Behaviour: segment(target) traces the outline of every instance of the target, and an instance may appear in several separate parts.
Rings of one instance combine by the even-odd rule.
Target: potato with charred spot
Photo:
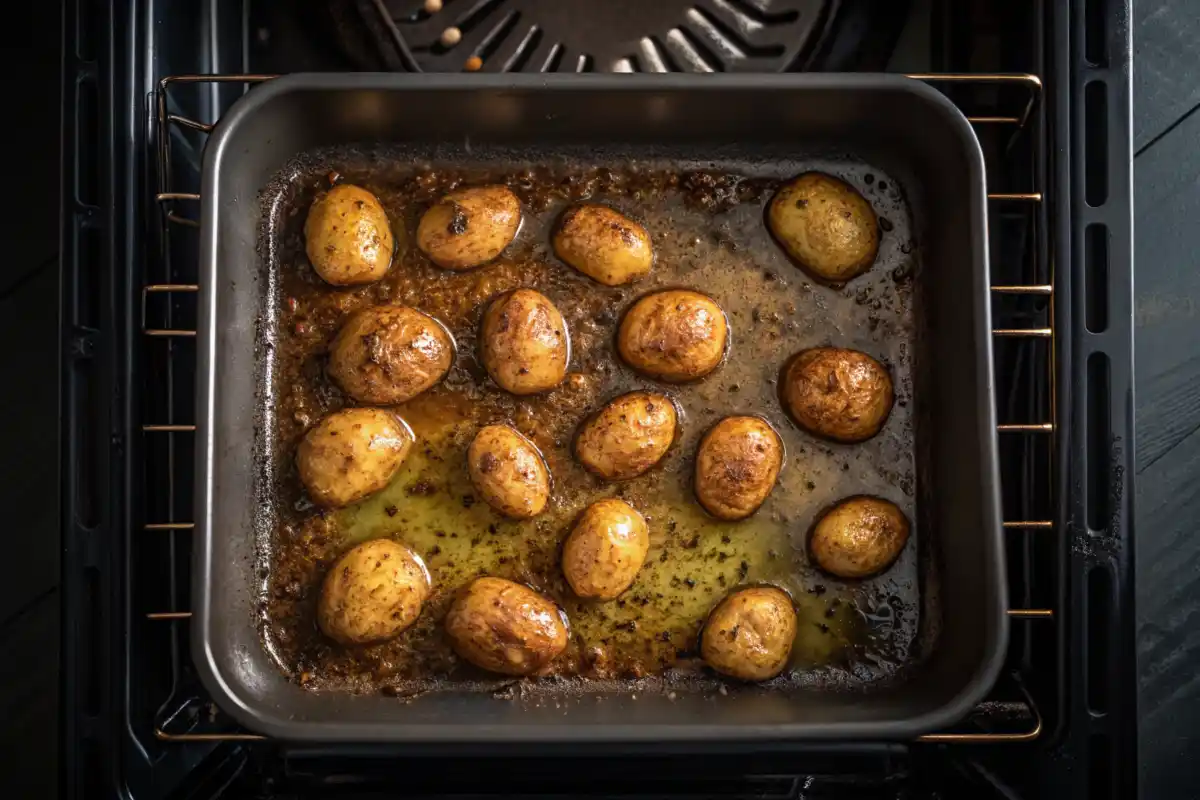
[[[351,286],[375,282],[386,274],[393,260],[394,240],[387,215],[377,198],[370,191],[348,184],[339,184],[317,198],[310,208],[305,225],[306,251],[316,273],[328,283],[335,286]]]
[[[910,525],[904,514],[894,503],[877,497],[859,496],[844,500],[825,513],[813,527],[809,540],[809,553],[820,568],[837,577],[849,579],[867,578],[884,571],[899,557],[910,535]]]
[[[492,301],[484,315],[480,337],[481,359],[490,376],[503,389],[515,395],[528,395],[548,391],[562,382],[565,377],[570,356],[569,334],[561,314],[550,300],[538,292],[528,289],[520,289],[504,294]]]
[[[760,507],[774,488],[783,461],[783,443],[775,431],[763,418],[751,416],[732,416],[721,420],[707,432],[700,443],[696,459],[694,482],[697,499],[708,512],[719,519],[733,521],[748,517]]]
[[[437,266],[453,270],[466,270],[485,264],[497,258],[516,236],[521,222],[520,200],[507,188],[499,184],[458,190],[449,193],[426,211],[419,222],[417,233],[417,245]]]
[[[585,423],[577,438],[575,448],[578,459],[593,474],[610,481],[628,480],[643,474],[653,467],[665,456],[675,437],[677,428],[677,413],[674,405],[666,395],[654,392],[635,391],[616,398]]]
[[[554,250],[558,257],[581,273],[606,286],[617,286],[633,282],[647,275],[653,266],[654,254],[650,237],[644,227],[607,206],[595,204],[581,204],[568,209],[563,215],[553,239]]]
[[[632,585],[645,560],[650,544],[647,524],[641,513],[619,498],[606,498],[591,504],[580,516],[564,544],[562,556],[562,572],[575,594],[584,599],[606,601],[616,599]]]
[[[799,176],[781,188],[771,202],[768,211],[768,225],[771,232],[787,253],[809,274],[826,283],[840,285],[869,270],[876,258],[880,237],[877,219],[870,203],[852,186],[832,176],[817,172],[810,172]]]
[[[349,318],[331,343],[328,370],[330,376],[349,396],[362,403],[389,405],[404,403],[440,382],[453,364],[455,348],[451,335],[441,323],[420,311],[406,306],[386,305],[359,310]]]
[[[785,370],[781,387],[785,406],[798,425],[812,434],[842,443],[855,443],[865,441],[878,433],[888,418],[894,402],[893,385],[888,370],[871,356],[855,350],[832,347],[819,347],[802,351],[793,358]]]
[[[550,475],[540,452],[530,440],[508,425],[488,425],[477,432],[468,449],[468,472],[473,485],[487,504],[503,515],[517,519],[529,518],[540,514],[547,505],[550,489]]]
[[[797,616],[790,598],[785,592],[773,587],[750,587],[733,592],[721,601],[711,613],[704,627],[701,638],[701,656],[710,667],[727,676],[746,681],[763,681],[777,676],[787,667],[797,629]]]
[[[344,645],[363,645],[381,642],[397,636],[416,621],[431,589],[429,574],[422,560],[406,546],[389,539],[377,539],[356,546],[341,557],[327,573],[319,596],[317,618],[319,627],[325,635]]]
[[[455,650],[462,658],[488,671],[517,676],[529,675],[545,668],[567,647],[569,634],[564,615],[553,601],[525,586],[496,577],[482,577],[473,581],[459,593],[445,619],[445,629]]]
[[[404,421],[388,411],[372,408],[350,408],[333,413],[308,432],[298,446],[296,461],[301,480],[313,502],[321,507],[338,508],[359,501],[385,488],[392,480],[410,451],[414,441],[413,433]]]
[[[625,315],[619,327],[617,345],[622,359],[633,368],[650,377],[671,383],[680,383],[698,379],[714,371],[724,358],[728,336],[728,324],[724,313],[714,300],[700,293],[688,290],[668,290],[647,295],[636,302]]]

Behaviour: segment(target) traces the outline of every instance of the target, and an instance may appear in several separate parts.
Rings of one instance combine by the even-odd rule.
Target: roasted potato
[[[716,369],[724,356],[728,337],[728,326],[724,311],[710,298],[697,292],[685,290],[668,290],[647,295],[636,302],[625,315],[619,327],[617,345],[622,359],[633,368],[650,377],[673,383],[685,382],[703,377]]]
[[[486,426],[478,432],[469,446],[467,455],[469,476],[476,490],[489,505],[499,513],[512,518],[529,518],[541,513],[547,505],[550,489],[549,472],[538,448],[528,439],[513,428],[503,424]]]
[[[525,586],[495,577],[482,577],[473,581],[458,594],[445,619],[445,629],[456,651],[461,657],[486,670],[509,675],[528,675],[545,667],[563,651],[568,643],[568,630],[565,615],[553,601]]]
[[[650,237],[644,227],[607,206],[592,204],[582,204],[570,208],[563,215],[553,239],[553,246],[557,256],[572,267],[596,281],[607,286],[616,286],[636,281],[649,273],[653,265],[654,255]]]
[[[411,626],[416,620],[431,589],[430,576],[421,558],[404,545],[389,539],[376,539],[356,546],[341,557],[328,572],[323,582],[318,602],[317,624],[327,636],[344,645],[370,644],[390,639]]]
[[[310,208],[305,225],[306,251],[313,268],[322,279],[336,287],[369,283],[379,280],[387,273],[393,259],[394,241],[387,215],[375,196],[367,190],[348,184],[339,184],[317,198]]]
[[[413,308],[396,305],[383,305],[360,310],[348,319],[331,343],[328,367],[328,374],[349,396],[362,403],[389,405],[406,402],[441,381],[452,366],[455,353],[454,341],[447,329],[435,319]]]
[[[785,407],[798,425],[812,434],[843,443],[862,442],[878,433],[886,421],[893,405],[893,385],[887,369],[872,357],[859,351],[832,347],[819,347],[802,351],[793,358],[785,369],[781,389]]]
[[[570,355],[569,335],[561,314],[548,298],[531,289],[520,289],[504,294],[492,301],[483,318],[480,343],[482,361],[492,379],[503,389],[517,395],[535,394],[552,389],[564,380]]]
[[[814,525],[809,538],[809,553],[821,569],[839,578],[854,579],[870,577],[887,569],[901,553],[909,537],[910,525],[904,514],[894,503],[880,498],[865,496],[857,496],[844,500],[826,512]]]
[[[521,209],[519,200],[507,187],[497,185],[456,190],[446,195],[424,213],[418,225],[417,245],[435,264],[446,269],[463,270],[479,266],[496,259],[516,236],[521,222]]]
[[[739,520],[754,514],[774,488],[783,461],[783,444],[775,430],[762,418],[751,416],[733,416],[722,419],[705,434],[699,446],[695,466],[694,487],[699,502],[713,516],[723,520]]]
[[[606,498],[591,504],[580,516],[564,544],[562,555],[562,570],[569,585],[580,598],[605,601],[615,599],[632,585],[646,557],[649,547],[648,526],[640,513],[624,501],[616,498]]]
[[[880,239],[878,223],[871,204],[852,186],[832,176],[816,172],[810,172],[799,176],[781,188],[770,203],[767,217],[770,231],[788,254],[813,277],[830,284],[842,284],[867,271],[875,261]]]
[[[676,434],[677,413],[674,405],[668,397],[660,393],[637,391],[616,398],[585,423],[578,435],[575,446],[577,458],[593,474],[610,481],[625,480],[644,474],[665,456]]]
[[[761,681],[776,677],[787,666],[797,630],[797,616],[790,597],[784,591],[771,587],[750,587],[733,592],[721,601],[710,614],[701,635],[701,656],[709,666],[722,674],[745,681]]]
[[[409,453],[414,441],[413,433],[404,421],[388,411],[372,408],[349,408],[331,414],[308,432],[298,446],[296,460],[300,478],[313,502],[327,508],[342,507],[374,494],[388,485]]]

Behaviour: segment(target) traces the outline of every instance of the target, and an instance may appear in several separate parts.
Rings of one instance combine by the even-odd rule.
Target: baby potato
[[[796,423],[812,434],[843,443],[862,442],[877,434],[888,418],[893,404],[893,385],[887,369],[869,355],[855,350],[831,347],[819,347],[802,351],[794,357],[786,368],[781,387],[785,406]]]
[[[372,408],[349,408],[331,414],[308,432],[298,446],[296,459],[300,478],[313,502],[327,508],[342,507],[374,494],[388,485],[409,453],[414,441],[413,433],[404,421],[386,410]]]
[[[619,327],[617,345],[622,359],[633,368],[650,377],[672,383],[679,383],[701,378],[716,369],[724,355],[728,338],[728,326],[724,311],[710,298],[697,292],[686,290],[668,290],[647,295],[636,302],[625,315]]]
[[[870,577],[887,569],[901,553],[909,537],[910,525],[904,514],[894,503],[880,498],[858,495],[844,500],[825,513],[813,527],[809,540],[809,550],[812,557],[821,569],[839,578],[854,579]]]
[[[554,252],[563,261],[594,280],[606,286],[616,286],[636,281],[649,273],[653,264],[654,256],[650,237],[644,227],[607,206],[592,204],[581,204],[568,209],[563,215],[553,239]]]
[[[832,176],[817,172],[809,172],[799,176],[781,188],[771,202],[768,211],[768,225],[773,235],[791,257],[812,276],[827,283],[841,284],[869,270],[877,255],[880,237],[877,220],[870,203],[850,185]]]
[[[626,502],[616,498],[606,498],[591,504],[582,514],[564,543],[562,557],[562,571],[572,589],[580,598],[605,601],[615,599],[631,586],[645,560],[649,547],[648,526],[641,514]]]
[[[699,446],[696,461],[694,481],[697,498],[703,507],[716,518],[730,521],[743,519],[756,511],[774,488],[782,464],[783,446],[781,439],[771,426],[762,418],[750,416],[733,416],[722,419],[705,434]]]
[[[431,589],[430,577],[422,560],[407,547],[389,539],[377,539],[356,546],[341,557],[326,574],[318,601],[317,623],[324,634],[341,644],[354,645],[377,643],[394,637],[415,623]]]
[[[484,426],[476,435],[469,446],[467,455],[469,476],[476,490],[493,509],[506,516],[519,519],[533,517],[542,512],[547,505],[550,489],[550,475],[540,452],[531,441],[514,429],[505,424]]]
[[[424,213],[418,225],[417,245],[435,264],[446,269],[463,270],[479,266],[496,259],[516,236],[521,222],[521,209],[519,199],[505,186],[493,185],[456,190],[446,195]]]
[[[670,399],[661,393],[637,391],[616,398],[585,423],[578,435],[575,448],[578,459],[593,474],[610,481],[627,480],[645,473],[665,456],[676,434],[677,412]]]
[[[448,331],[435,319],[413,308],[396,305],[385,305],[365,309],[353,314],[343,326],[331,344],[328,371],[329,375],[349,396],[362,403],[389,405],[406,402],[441,381],[452,365],[455,352],[454,342]]]
[[[547,297],[533,290],[520,289],[504,294],[492,301],[483,318],[480,343],[482,361],[491,378],[504,390],[517,395],[527,395],[547,391],[558,385],[565,377],[570,354],[570,340],[565,323],[559,311]]]
[[[305,224],[306,252],[317,274],[328,283],[339,287],[370,283],[381,279],[389,269],[393,258],[394,239],[386,213],[373,193],[351,184],[338,184],[316,199],[310,208]]]
[[[711,613],[703,629],[701,639],[701,656],[710,667],[727,676],[746,681],[761,681],[776,677],[787,666],[797,630],[797,616],[790,598],[785,592],[773,587],[750,587],[733,592],[721,601]]]
[[[461,657],[486,670],[513,676],[527,675],[542,669],[557,657],[568,645],[568,630],[564,615],[553,601],[525,586],[496,577],[482,577],[475,580],[458,594],[445,619],[445,629],[455,650]]]

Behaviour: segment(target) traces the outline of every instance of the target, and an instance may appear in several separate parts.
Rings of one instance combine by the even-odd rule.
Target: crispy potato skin
[[[886,422],[894,402],[893,384],[887,369],[872,357],[862,352],[842,348],[820,347],[802,351],[793,358],[785,369],[781,389],[786,409],[799,426],[817,436],[844,443],[862,442],[876,435]]]
[[[733,416],[722,419],[705,434],[697,452],[694,482],[697,499],[708,512],[719,519],[733,521],[748,517],[758,509],[774,488],[783,460],[783,443],[772,427],[762,418],[750,416]]]
[[[569,334],[561,314],[550,300],[538,292],[528,289],[519,289],[500,296],[492,301],[484,315],[480,340],[481,358],[490,376],[503,389],[515,395],[526,395],[544,392],[556,387],[565,377],[570,356]]]
[[[832,176],[811,171],[799,176],[779,190],[768,208],[768,228],[790,257],[815,278],[829,284],[842,284],[869,270],[876,258],[880,237],[877,219],[869,202],[850,185]]]
[[[418,224],[417,245],[437,266],[453,270],[466,270],[485,264],[497,258],[516,236],[521,222],[520,200],[507,188],[498,184],[457,190],[449,193],[426,211]]]
[[[492,508],[506,516],[518,519],[529,518],[540,514],[547,505],[550,489],[550,475],[541,454],[535,445],[516,430],[506,425],[489,425],[479,430],[468,448],[468,472],[475,489]]]
[[[440,382],[453,364],[455,348],[451,335],[437,320],[413,308],[396,305],[385,305],[360,310],[349,318],[331,343],[328,374],[349,396],[362,403],[389,405],[406,402]]]
[[[393,259],[394,239],[387,215],[377,198],[369,191],[350,184],[339,184],[317,198],[310,208],[305,225],[306,253],[317,275],[333,286],[351,286],[375,282],[383,277],[389,269]]]
[[[668,290],[647,295],[636,302],[624,316],[618,331],[617,346],[621,358],[634,369],[652,378],[671,383],[680,383],[698,379],[710,373],[718,367],[724,357],[729,333],[725,314],[711,297],[689,290]]]
[[[462,658],[488,671],[515,676],[529,675],[546,667],[564,650],[568,642],[568,629],[560,610],[553,601],[525,586],[496,577],[482,577],[475,580],[459,593],[445,619],[445,629],[456,651]]]
[[[706,622],[701,639],[701,656],[710,667],[727,676],[746,681],[763,681],[777,676],[787,666],[797,629],[797,618],[791,599],[781,590],[771,587],[752,587],[732,592],[716,606]]]
[[[318,601],[318,625],[326,636],[344,645],[362,645],[380,642],[395,637],[415,622],[431,589],[429,575],[422,560],[407,547],[389,539],[377,539],[356,546],[341,557],[326,574]]]
[[[409,453],[414,442],[413,432],[399,417],[385,410],[372,408],[349,408],[331,414],[308,432],[298,445],[296,459],[298,472],[310,498],[318,505],[328,508],[343,507],[374,494],[388,485]]]
[[[666,395],[654,392],[635,391],[616,398],[585,423],[576,440],[575,450],[579,461],[593,474],[610,481],[628,480],[643,474],[656,465],[667,453],[675,437],[677,428],[677,413],[674,405]]]
[[[576,595],[584,599],[606,601],[616,599],[632,585],[645,560],[650,544],[646,521],[636,509],[618,498],[606,498],[593,503],[581,515],[564,544],[562,558],[563,573]]]
[[[898,558],[910,536],[910,525],[904,514],[895,504],[880,498],[865,496],[847,498],[826,512],[813,527],[809,540],[809,552],[819,567],[828,573],[841,578],[858,579],[869,577],[884,571]]]
[[[631,283],[649,274],[654,263],[654,252],[649,234],[643,226],[606,206],[594,204],[580,204],[569,209],[563,214],[553,238],[553,246],[557,256],[583,274],[606,286],[616,286]]]

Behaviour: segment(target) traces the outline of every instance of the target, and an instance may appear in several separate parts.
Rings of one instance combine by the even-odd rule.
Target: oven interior
[[[199,165],[205,137],[224,109],[259,76],[297,71],[418,68],[459,69],[418,2],[205,3],[187,7],[148,1],[66,5],[64,325],[71,342],[63,366],[64,415],[64,734],[69,796],[100,796],[117,787],[134,797],[324,796],[350,786],[367,795],[399,786],[420,794],[560,793],[689,795],[819,796],[851,790],[864,797],[972,791],[978,796],[1021,797],[1056,791],[1127,797],[1135,781],[1129,471],[1131,348],[1129,315],[1128,6],[1114,0],[890,3],[886,20],[862,3],[782,3],[778,13],[750,0],[661,5],[624,64],[598,57],[604,50],[551,42],[551,32],[579,22],[542,17],[546,3],[448,0],[445,13],[459,9],[459,43],[497,64],[528,69],[544,45],[563,50],[541,64],[564,72],[609,69],[882,69],[919,76],[947,94],[973,122],[987,161],[1000,454],[1012,631],[1007,667],[987,701],[957,727],[905,745],[853,742],[777,752],[727,752],[703,758],[657,757],[640,770],[614,770],[602,752],[560,753],[533,762],[521,751],[454,752],[434,762],[379,748],[287,745],[241,731],[204,695],[193,672],[188,633],[193,445]],[[739,39],[736,23],[717,24],[716,41],[732,42],[736,57],[696,37],[727,6],[749,19],[756,37]],[[528,22],[544,33],[523,48],[518,36]],[[695,4],[701,11],[674,28],[666,6],[685,16]],[[806,32],[785,31],[817,14]],[[781,43],[761,39],[778,28]]]

